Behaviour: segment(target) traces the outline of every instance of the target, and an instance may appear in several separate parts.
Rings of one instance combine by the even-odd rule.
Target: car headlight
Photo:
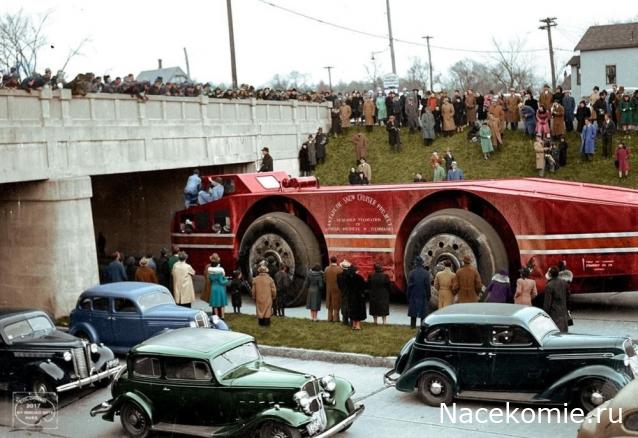
[[[299,391],[293,395],[293,400],[305,411],[307,411],[310,405],[310,398],[307,392],[305,391]]]
[[[94,354],[98,352],[98,345],[94,343],[93,342],[90,346],[90,352]]]
[[[72,360],[72,356],[71,352],[67,351],[66,350],[63,354],[63,359],[68,362]]]
[[[320,379],[321,386],[327,391],[329,392],[333,392],[336,388],[336,382],[333,376],[329,375],[327,375]]]
[[[196,328],[197,326],[197,325],[196,321],[190,321],[189,324],[190,327]]]

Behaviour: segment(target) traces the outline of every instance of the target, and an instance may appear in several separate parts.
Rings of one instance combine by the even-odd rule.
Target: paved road
[[[382,383],[383,368],[363,367],[346,364],[335,364],[324,362],[306,362],[299,360],[274,357],[267,357],[268,361],[274,364],[314,374],[320,376],[331,373],[347,378],[352,382],[357,390],[356,398],[363,402],[366,406],[365,412],[349,431],[340,436],[346,438],[366,437],[364,438],[391,437],[400,434],[401,438],[420,438],[428,436],[463,437],[574,437],[578,426],[572,423],[557,424],[557,417],[553,416],[550,424],[547,420],[541,424],[453,424],[444,413],[442,422],[440,409],[423,405],[414,394],[401,393],[392,388],[385,388]],[[6,398],[0,399],[0,436],[5,437],[119,437],[123,435],[119,422],[113,423],[89,416],[90,409],[110,396],[107,389],[93,391],[89,390],[62,398],[62,405],[66,405],[58,413],[59,424],[57,429],[48,431],[28,433],[24,431],[11,429],[11,401]],[[478,408],[504,408],[503,404],[468,403],[462,401],[456,408],[468,408],[476,414]],[[521,421],[520,414],[514,417]]]

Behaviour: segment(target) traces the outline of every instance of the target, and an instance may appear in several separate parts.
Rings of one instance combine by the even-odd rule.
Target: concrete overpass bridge
[[[98,273],[95,235],[100,230],[107,239],[107,252],[117,250],[140,255],[147,251],[157,252],[170,241],[169,225],[172,212],[183,207],[182,188],[192,168],[198,167],[205,173],[254,171],[263,146],[268,146],[274,159],[274,169],[298,174],[297,152],[306,135],[319,127],[328,128],[330,121],[329,104],[313,104],[291,101],[232,100],[154,96],[144,103],[125,95],[107,94],[90,94],[85,97],[71,97],[69,90],[38,92],[0,90],[0,245],[6,259],[0,265],[0,306],[28,306],[46,309],[57,316],[67,314],[82,290],[98,282]]]

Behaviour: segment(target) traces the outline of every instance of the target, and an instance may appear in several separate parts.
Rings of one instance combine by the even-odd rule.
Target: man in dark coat
[[[409,273],[407,290],[408,306],[408,315],[411,319],[411,327],[416,329],[416,321],[417,317],[421,319],[421,325],[428,312],[428,306],[431,296],[431,276],[429,271],[424,268],[423,260],[420,256],[416,256],[414,262],[414,269]]]
[[[569,319],[568,306],[569,293],[568,288],[568,283],[559,278],[559,270],[555,267],[551,267],[549,273],[550,279],[544,289],[544,297],[543,308],[555,322],[561,332],[567,332]]]
[[[567,132],[572,132],[574,129],[574,119],[576,108],[575,99],[571,95],[571,91],[565,91],[564,96],[562,101],[562,105],[565,110],[565,120],[566,128]]]
[[[337,275],[337,284],[341,294],[341,298],[340,307],[342,318],[342,323],[347,326],[350,325],[350,321],[348,301],[348,295],[349,291],[347,281],[347,277],[346,273],[352,265],[346,260],[343,260],[340,265],[342,272]]]
[[[128,279],[125,268],[122,263],[122,257],[120,253],[116,251],[112,256],[112,261],[108,265],[106,269],[105,275],[106,279],[106,283],[120,282],[129,280]]]
[[[263,156],[262,161],[261,167],[259,168],[259,172],[272,172],[273,170],[273,160],[269,153],[269,148],[267,147],[263,147],[261,151]]]
[[[326,152],[326,146],[328,143],[328,136],[323,133],[323,128],[319,127],[315,136],[316,160],[318,164],[322,164],[325,162]]]

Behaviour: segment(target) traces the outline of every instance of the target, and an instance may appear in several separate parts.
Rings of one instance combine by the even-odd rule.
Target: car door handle
[[[167,387],[163,387],[163,388],[162,390],[167,392],[171,391],[171,389]]]
[[[484,356],[488,354],[485,352],[480,352],[478,353],[477,354],[477,355],[482,356]]]
[[[489,352],[488,354],[487,352],[488,357],[492,357],[496,356],[496,353]]]

